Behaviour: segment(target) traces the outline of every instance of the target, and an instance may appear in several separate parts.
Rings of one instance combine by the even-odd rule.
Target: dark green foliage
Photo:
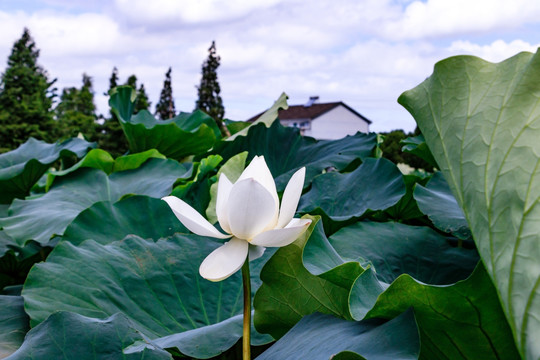
[[[224,113],[224,109],[221,97],[220,96],[220,87],[217,76],[217,69],[220,64],[220,58],[216,53],[215,41],[213,41],[211,46],[209,49],[209,55],[207,59],[203,64],[202,69],[202,76],[200,85],[197,87],[198,91],[198,99],[196,102],[195,110],[200,109],[212,117],[216,122],[221,131],[223,136],[230,136],[230,133],[223,121]]]
[[[417,135],[418,129],[413,133],[406,133],[402,130],[394,130],[387,133],[381,133],[384,137],[384,141],[380,147],[383,152],[383,156],[396,164],[401,163],[407,164],[416,169],[423,169],[429,171],[433,171],[433,166],[415,155],[410,153],[403,152],[402,150],[403,144],[400,142],[408,137]]]
[[[55,125],[51,108],[56,89],[51,87],[56,80],[49,81],[47,73],[37,62],[39,52],[29,30],[25,28],[21,37],[14,45],[8,58],[7,67],[0,80],[0,152],[5,152],[14,149],[26,141],[30,136],[50,142],[57,140],[54,131]]]
[[[164,120],[172,118],[176,116],[174,100],[172,93],[171,76],[172,70],[170,66],[165,76],[165,78],[162,91],[161,90],[160,98],[156,106],[155,114],[158,119]]]
[[[60,137],[76,137],[80,132],[84,135],[86,139],[93,141],[97,140],[98,132],[99,131],[97,122],[96,107],[94,103],[94,94],[92,80],[88,75],[83,74],[82,83],[82,87],[78,89],[74,87],[64,89],[60,98],[60,102],[56,108],[56,113]]]

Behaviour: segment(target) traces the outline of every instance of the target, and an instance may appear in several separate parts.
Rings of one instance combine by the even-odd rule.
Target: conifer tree
[[[161,91],[160,98],[156,106],[155,114],[159,119],[164,120],[172,118],[176,116],[174,100],[172,93],[171,74],[172,70],[170,66],[165,76],[163,87]]]
[[[195,109],[200,109],[212,117],[216,122],[223,136],[230,136],[230,133],[223,121],[224,113],[224,109],[221,97],[220,96],[220,87],[217,76],[217,69],[220,64],[220,57],[217,55],[216,50],[215,41],[213,41],[211,46],[209,49],[209,55],[203,64],[202,69],[202,75],[200,85],[197,87],[198,91],[198,98]]]
[[[60,98],[60,102],[56,108],[56,113],[60,135],[63,137],[74,137],[81,133],[89,140],[93,141],[97,140],[98,130],[96,107],[94,101],[94,94],[92,80],[89,76],[83,73],[82,83],[82,87],[78,89],[74,87],[64,89]]]
[[[137,92],[137,102],[135,108],[135,113],[137,113],[142,110],[149,110],[151,106],[151,103],[145,89],[144,84],[141,84]]]
[[[37,63],[39,52],[29,30],[25,28],[21,38],[15,42],[7,62],[7,67],[0,80],[0,153],[14,149],[32,137],[51,142],[56,140],[55,123],[53,117],[52,104],[56,89],[51,87],[56,80],[49,81],[47,72]]]

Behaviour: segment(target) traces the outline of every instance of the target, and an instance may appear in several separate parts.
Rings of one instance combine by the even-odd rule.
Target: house
[[[342,102],[318,103],[319,96],[312,96],[305,105],[292,105],[286,110],[279,110],[278,118],[283,126],[296,127],[300,129],[302,135],[310,136],[319,139],[337,139],[360,132],[368,133],[371,121],[353,109],[349,106]],[[259,114],[247,121],[255,121],[261,114]]]

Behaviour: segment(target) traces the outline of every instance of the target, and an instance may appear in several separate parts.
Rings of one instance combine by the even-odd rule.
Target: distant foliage
[[[160,98],[156,106],[155,114],[159,119],[164,120],[172,118],[176,116],[175,106],[172,90],[171,74],[172,70],[170,66],[165,76],[163,87],[161,91]]]
[[[415,136],[420,134],[420,133],[417,127],[413,133],[406,133],[402,130],[396,130],[386,133],[380,133],[384,136],[384,140],[380,147],[383,153],[383,157],[388,159],[397,164],[401,163],[406,164],[416,169],[423,169],[427,171],[433,171],[433,166],[417,156],[412,154],[403,152],[402,149],[403,145],[399,142],[410,136]]]
[[[209,55],[207,59],[203,64],[201,82],[197,88],[198,90],[198,98],[195,109],[200,109],[212,117],[216,122],[221,131],[223,136],[230,136],[230,133],[223,121],[224,115],[224,109],[221,97],[220,96],[220,87],[217,76],[217,69],[220,64],[220,57],[217,55],[216,50],[215,41],[213,41],[211,46],[209,49]]]
[[[29,30],[25,28],[21,37],[13,46],[11,54],[8,58],[7,67],[0,80],[0,152],[5,152],[16,148],[23,143],[30,137],[44,140],[50,142],[56,140],[55,123],[53,117],[52,106],[56,88],[51,88],[55,80],[49,81],[47,72],[37,63],[39,52]]]
[[[81,132],[87,140],[96,141],[98,137],[99,129],[99,125],[97,122],[96,107],[94,101],[94,93],[92,79],[87,75],[83,73],[82,86],[80,89],[73,87],[64,89],[60,98],[60,102],[56,108],[56,113],[58,124],[58,130],[61,137],[75,137]]]

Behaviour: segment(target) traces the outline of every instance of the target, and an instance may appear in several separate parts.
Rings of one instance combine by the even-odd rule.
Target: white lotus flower
[[[222,281],[240,269],[249,255],[250,261],[263,255],[264,247],[281,247],[291,244],[307,229],[312,220],[293,218],[301,195],[305,176],[305,168],[299,169],[291,178],[285,189],[280,207],[274,180],[262,155],[254,158],[234,184],[223,174],[219,177],[216,207],[216,212],[220,226],[227,234],[220,232],[200,214],[188,204],[174,196],[163,197],[183,225],[195,234],[223,239],[232,238],[207,256],[200,266],[199,271],[201,276],[212,281]]]

